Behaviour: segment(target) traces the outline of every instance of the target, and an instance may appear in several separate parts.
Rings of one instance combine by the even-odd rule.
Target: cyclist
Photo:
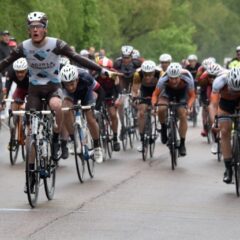
[[[203,129],[201,133],[202,136],[207,136],[207,118],[206,114],[208,114],[208,107],[212,90],[212,85],[215,78],[221,75],[225,72],[225,69],[220,65],[216,63],[213,63],[208,65],[206,70],[198,79],[198,85],[206,89],[206,98],[203,103],[203,107],[205,111],[206,115],[205,113],[203,120],[202,118],[203,128]],[[211,151],[214,154],[218,153],[217,152],[217,146],[215,142],[212,144]]]
[[[197,71],[198,69],[201,65],[198,61],[198,57],[194,54],[192,54],[188,56],[188,65],[186,67],[187,70],[190,70],[188,71],[192,74],[194,81],[196,78]]]
[[[27,20],[28,30],[30,37],[30,39],[24,41],[15,49],[11,53],[7,58],[0,62],[0,72],[18,58],[22,57],[26,57],[28,63],[30,75],[29,78],[30,83],[29,85],[28,100],[26,106],[27,110],[34,108],[38,110],[42,107],[41,99],[46,97],[50,109],[55,111],[57,126],[54,130],[53,139],[53,159],[57,160],[60,147],[59,142],[59,133],[61,129],[62,117],[62,113],[61,109],[62,103],[62,90],[59,76],[60,68],[60,55],[68,57],[71,60],[83,66],[97,71],[108,72],[95,63],[77,54],[68,44],[61,40],[51,37],[47,37],[48,19],[45,13],[41,12],[32,12],[28,14]]]
[[[106,104],[109,116],[111,121],[111,125],[113,133],[113,150],[116,151],[120,151],[120,143],[119,143],[117,134],[118,130],[118,120],[117,111],[119,94],[121,93],[119,82],[119,77],[117,76],[113,78],[111,78],[105,75],[98,75],[96,79],[100,84],[103,88],[105,92],[105,98],[107,98],[107,100],[105,100],[105,104]],[[112,60],[111,60],[106,57],[101,58],[98,63],[102,66],[109,69],[109,70],[114,71],[113,67],[113,63]]]
[[[172,58],[170,54],[166,53],[162,54],[161,54],[159,58],[160,63],[159,67],[160,67],[162,71],[161,75],[162,77],[163,73],[165,73],[168,67],[172,61]]]
[[[213,124],[216,115],[221,115],[219,116],[233,114],[236,108],[239,107],[240,99],[240,68],[232,68],[232,69],[216,78],[213,83],[212,87],[211,100],[209,108],[211,120]],[[221,134],[221,148],[225,166],[225,170],[224,174],[223,181],[228,184],[232,182],[232,176],[233,172],[232,167],[232,162],[231,139],[231,135],[232,123],[230,119],[226,118],[219,121],[219,126]]]
[[[12,98],[16,101],[11,104],[11,110],[13,110],[24,109],[25,107],[24,101],[28,93],[29,79],[28,64],[25,58],[20,58],[14,62],[12,67],[8,72],[8,79],[10,79],[6,81],[6,94],[5,98],[8,98],[9,92],[11,88],[13,82],[15,82],[17,86],[14,92]],[[15,143],[15,142],[16,141],[12,142]],[[10,147],[10,142],[9,145]]]
[[[144,60],[144,59],[145,58],[141,57],[139,50],[135,49],[133,49],[132,54],[132,58],[134,59],[138,59],[142,64]]]
[[[230,69],[234,67],[240,67],[240,46],[237,46],[236,49],[236,57],[231,60],[228,64],[228,68],[230,68]]]
[[[141,61],[138,60],[140,59],[134,59],[133,60],[132,55],[134,48],[131,46],[126,45],[128,46],[122,46],[121,50],[122,56],[116,59],[114,63],[114,69],[115,69],[119,72],[125,74],[121,77],[120,78],[120,82],[121,90],[126,92],[129,93],[131,88],[134,74],[137,68],[138,69],[141,65]],[[118,106],[120,120],[122,125],[122,126],[120,134],[120,138],[121,140],[123,136],[125,131],[124,123],[123,110],[123,98],[121,98],[119,102],[119,108]]]
[[[200,79],[202,75],[203,75],[206,70],[208,66],[214,63],[215,63],[215,59],[210,57],[203,60],[201,66],[198,68],[196,76],[196,80],[198,83],[200,87],[200,104],[203,105],[202,112],[202,119],[203,123],[205,123],[207,118],[207,114],[208,114],[206,107],[209,103],[208,104],[207,90],[207,86],[205,83],[205,81],[201,81]],[[206,137],[206,131],[203,129],[201,132],[201,136]],[[204,124],[203,125],[204,127]]]
[[[131,91],[133,98],[136,97],[141,96],[139,97],[145,98],[140,100],[138,107],[138,112],[137,116],[141,143],[142,142],[144,141],[144,130],[145,122],[144,115],[149,105],[151,105],[151,99],[153,91],[154,91],[160,76],[160,71],[156,69],[156,65],[154,61],[149,60],[145,60],[142,64],[140,69],[139,70],[135,72],[133,82],[132,91]],[[136,149],[141,152],[142,150],[142,144]]]
[[[187,131],[187,113],[191,112],[192,106],[194,102],[195,98],[194,82],[190,72],[186,69],[182,69],[181,65],[178,63],[171,63],[167,69],[166,74],[160,78],[154,91],[152,97],[152,104],[154,107],[156,103],[162,104],[166,104],[170,101],[174,100],[179,103],[186,103],[187,107],[187,111],[185,106],[179,106],[178,110],[179,126],[180,139],[179,154],[184,157],[186,154],[185,140]],[[159,118],[161,125],[161,139],[163,144],[167,144],[167,136],[166,115],[167,107],[161,105],[158,112]]]
[[[98,95],[95,108],[99,110],[101,103],[104,98],[104,91],[98,82],[88,73],[83,69],[78,68],[75,66],[68,64],[62,68],[60,74],[63,85],[64,98],[63,107],[71,107],[75,104],[80,100],[82,105],[94,105],[93,91],[95,91]],[[89,129],[93,139],[94,151],[94,158],[97,163],[101,163],[103,161],[103,157],[102,150],[100,146],[99,132],[99,128],[94,115],[94,113],[91,108],[90,110],[85,110],[85,114],[87,121]],[[62,151],[63,153],[62,158],[68,158],[67,141],[68,137],[70,136],[71,140],[74,140],[74,128],[73,130],[74,118],[73,113],[69,111],[64,113],[64,123],[62,129],[62,138],[63,136],[62,145]]]

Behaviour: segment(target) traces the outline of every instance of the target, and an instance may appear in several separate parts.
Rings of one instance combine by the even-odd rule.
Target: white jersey
[[[33,45],[31,39],[30,39],[23,41],[23,52],[27,60],[29,68],[29,82],[34,85],[45,85],[50,82],[55,83],[60,83],[60,79],[59,75],[60,69],[60,55],[55,54],[53,51],[56,47],[57,43],[57,39],[56,38],[46,37],[47,41],[45,45],[40,48],[37,47]]]

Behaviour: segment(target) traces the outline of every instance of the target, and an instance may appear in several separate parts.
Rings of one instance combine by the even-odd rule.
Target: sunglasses
[[[208,74],[208,77],[211,78],[216,78],[216,76],[214,75]]]
[[[38,24],[28,25],[28,28],[31,29],[31,30],[37,28],[35,29],[45,28],[45,25],[40,23]]]

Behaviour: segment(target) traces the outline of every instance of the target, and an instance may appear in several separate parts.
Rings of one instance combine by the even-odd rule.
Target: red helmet
[[[108,59],[110,58],[104,57],[103,58],[99,60],[98,64],[102,66],[110,69],[113,68],[113,64],[112,60]]]

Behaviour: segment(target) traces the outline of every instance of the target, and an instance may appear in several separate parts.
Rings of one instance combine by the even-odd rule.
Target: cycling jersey
[[[195,81],[197,73],[198,70],[201,65],[201,64],[197,62],[195,66],[196,67],[191,67],[191,66],[189,63],[186,67],[186,68],[189,72],[190,70],[190,72],[192,75]]]
[[[32,40],[30,39],[23,41],[17,48],[12,51],[10,55],[1,62],[0,63],[0,72],[6,67],[14,61],[21,57],[25,57],[27,60],[29,68],[29,80],[32,85],[47,85],[48,83],[52,83],[59,84],[60,82],[59,71],[60,73],[60,55],[66,56],[73,61],[75,61],[83,66],[97,71],[101,71],[101,67],[95,63],[87,59],[82,57],[71,49],[69,45],[63,41],[55,38],[50,37],[46,37],[46,43],[39,48],[33,45]]]
[[[136,84],[141,84],[141,86],[148,87],[155,87],[157,84],[158,80],[160,76],[160,71],[156,70],[153,78],[150,79],[149,82],[146,82],[146,79],[144,78],[144,74],[140,68],[139,70],[134,73],[133,83]]]
[[[117,59],[116,59],[114,63],[114,68],[121,73],[125,74],[124,75],[124,76],[120,78],[120,84],[122,89],[127,89],[125,90],[129,91],[132,84],[134,74],[136,70],[137,69],[141,66],[141,62],[137,59],[132,59],[132,61],[128,64],[126,65],[122,63],[122,59],[121,57]]]
[[[231,101],[232,100],[239,100],[240,98],[240,91],[234,91],[228,88],[227,79],[227,73],[223,73],[225,74],[221,75],[214,80],[212,87],[211,102],[218,103],[219,99],[220,98]]]
[[[229,69],[236,67],[240,67],[240,60],[236,58],[234,59],[228,64],[228,68],[231,68]]]
[[[70,93],[65,89],[63,89],[64,96],[66,99],[66,97],[72,100],[75,104],[80,100],[82,105],[89,105],[94,103],[93,91],[96,91],[100,86],[100,84],[88,73],[83,69],[78,68],[78,81],[76,90],[72,93]]]
[[[171,85],[171,82],[169,82],[169,77],[167,74],[160,78],[158,82],[155,90],[152,97],[152,105],[156,104],[158,100],[158,96],[165,97],[169,99],[173,100],[175,97],[177,101],[186,100],[188,101],[188,105],[191,107],[195,99],[194,81],[190,74],[188,70],[183,69],[181,74],[180,77],[180,81],[178,85],[176,87]]]

